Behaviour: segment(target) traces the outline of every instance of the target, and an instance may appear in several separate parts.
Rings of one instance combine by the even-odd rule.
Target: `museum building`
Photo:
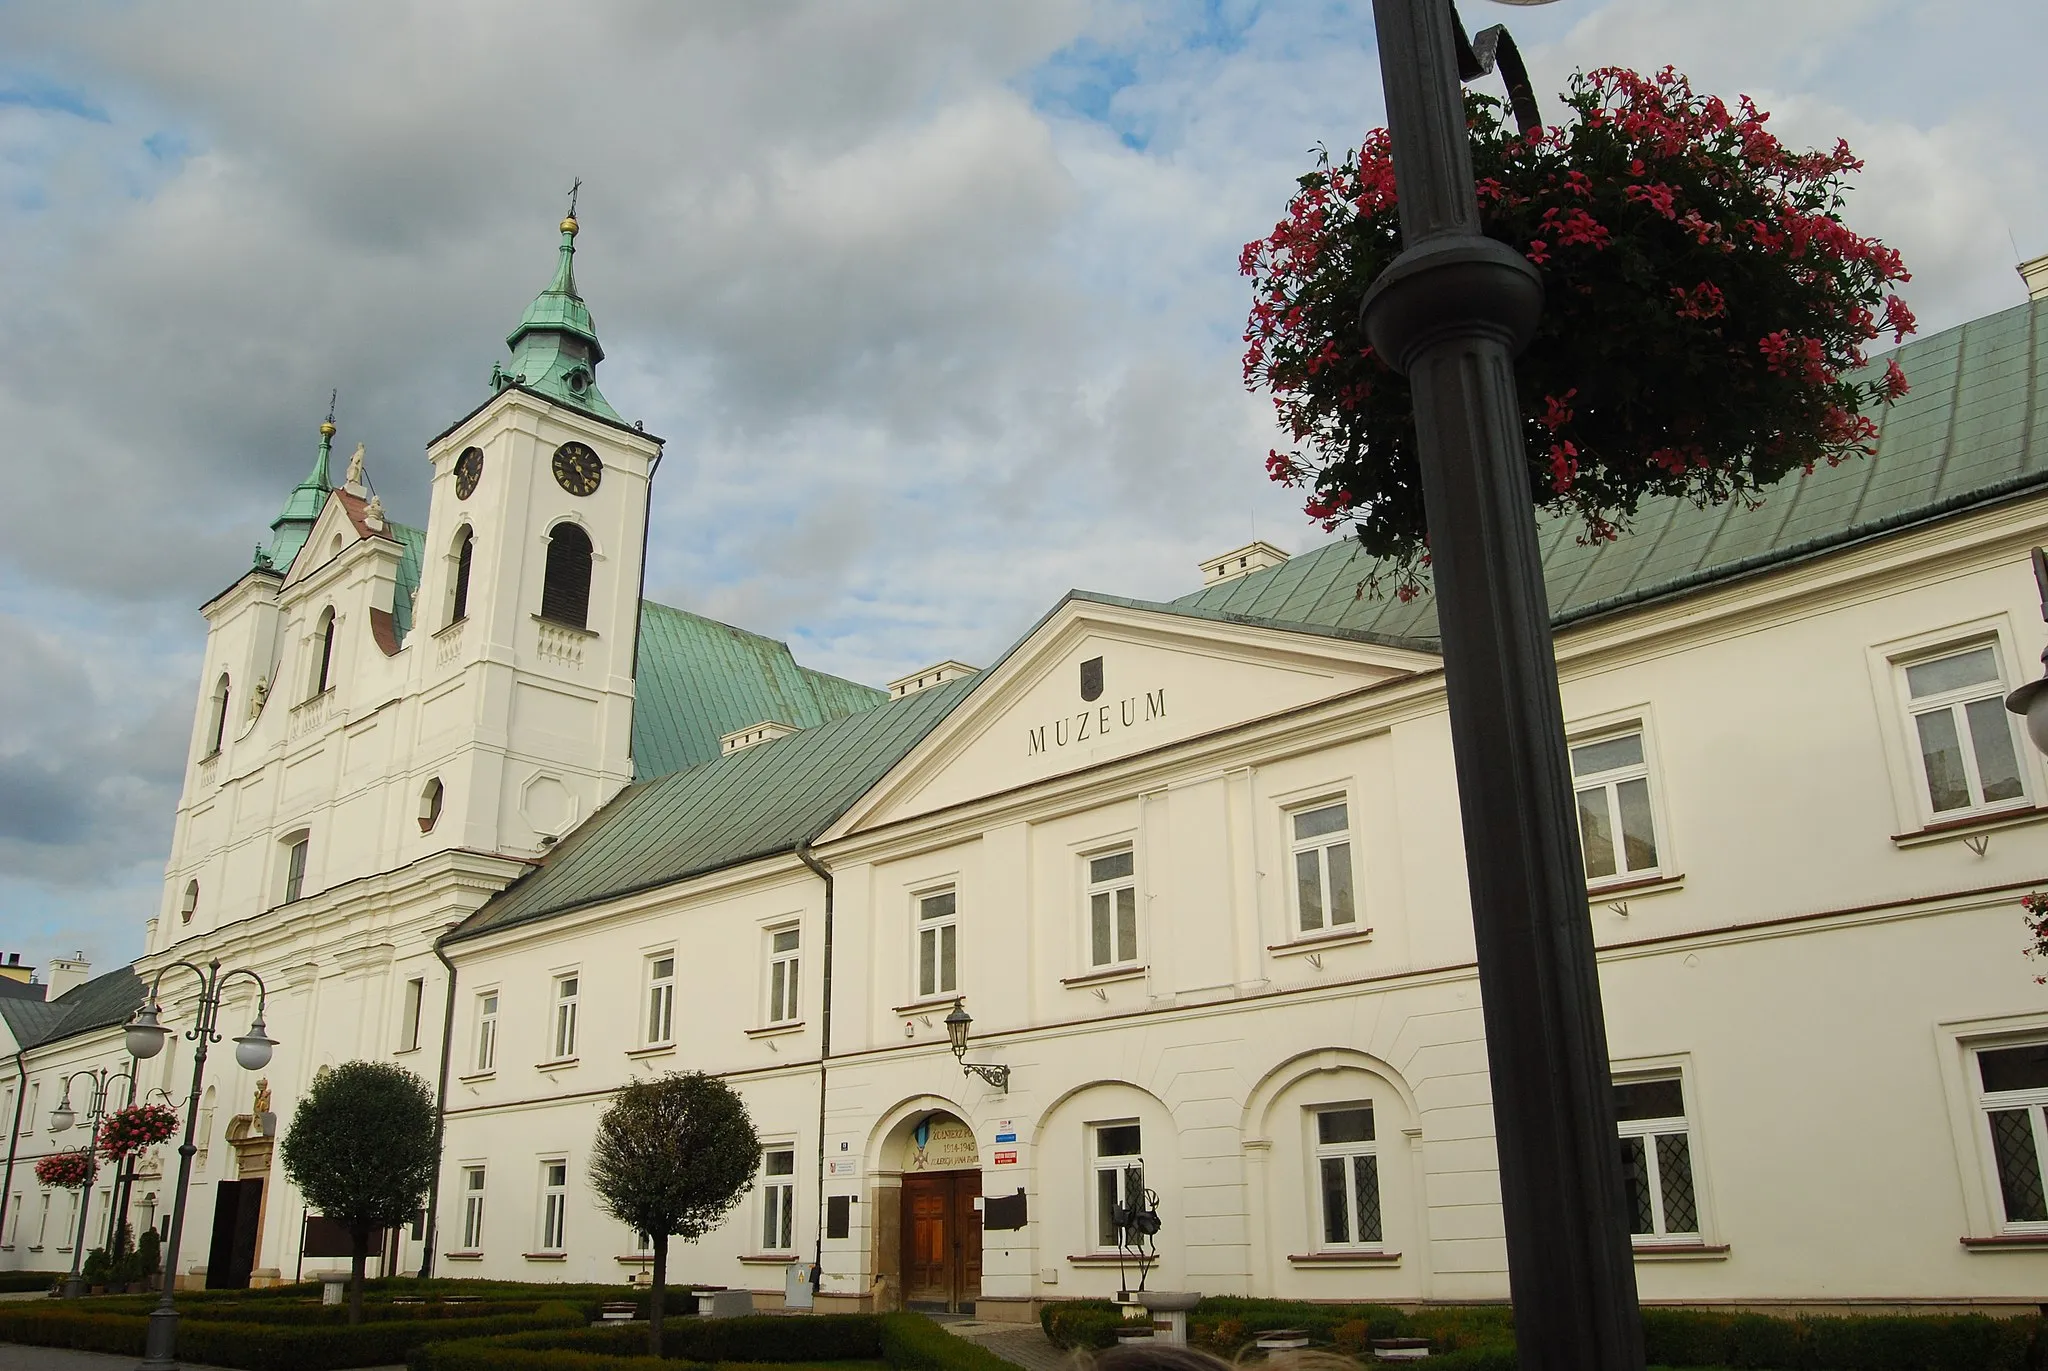
[[[276,1135],[316,1071],[355,1057],[404,1063],[442,1100],[444,1155],[432,1203],[386,1242],[386,1269],[526,1280],[625,1281],[650,1265],[645,1241],[602,1213],[586,1177],[595,1121],[620,1083],[677,1069],[715,1072],[743,1093],[763,1142],[757,1181],[721,1229],[671,1254],[673,1280],[752,1288],[773,1305],[817,1265],[816,1307],[968,1306],[997,1319],[1133,1282],[1131,1211],[1157,1202],[1152,1289],[1401,1303],[1505,1299],[1505,1247],[1459,816],[1432,598],[1383,595],[1356,543],[1233,549],[1169,603],[1073,590],[984,669],[947,660],[876,689],[800,667],[784,644],[641,597],[649,494],[664,448],[600,394],[602,346],[574,283],[575,220],[564,221],[555,277],[523,316],[485,402],[428,443],[432,496],[423,530],[389,520],[358,456],[332,474],[333,422],[251,566],[203,607],[208,637],[164,895],[137,964],[95,977],[78,959],[0,973],[7,1167],[0,1188],[0,1269],[69,1267],[79,1194],[37,1185],[34,1158],[86,1140],[48,1125],[70,1071],[128,1067],[120,1030],[160,971],[166,1024],[189,1026],[194,982],[175,960],[255,970],[276,1055],[260,1077],[215,1054],[202,1093],[181,1280],[220,1286],[273,1281],[332,1264],[274,1156]],[[1618,541],[1585,545],[1566,521],[1545,521],[1544,549],[1641,1292],[1652,1303],[2033,1307],[2048,1271],[2048,991],[2036,982],[2017,901],[2048,882],[2048,768],[2002,705],[2048,643],[2029,552],[2048,538],[2048,267],[2037,262],[2029,301],[1899,349],[1912,392],[1885,414],[1878,455],[1790,481],[1755,508],[1651,503]],[[86,1196],[89,1247],[117,1204],[143,1225],[167,1218],[175,1156],[166,1148]],[[138,1090],[189,1091],[190,1044],[135,1066]],[[232,1034],[258,1014],[254,983],[236,983],[220,1022]]]

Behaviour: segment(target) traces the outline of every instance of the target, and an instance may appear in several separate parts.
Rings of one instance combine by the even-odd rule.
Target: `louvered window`
[[[564,523],[556,526],[550,533],[546,558],[545,576],[540,614],[543,619],[582,629],[587,624],[592,548],[588,536],[574,523]]]

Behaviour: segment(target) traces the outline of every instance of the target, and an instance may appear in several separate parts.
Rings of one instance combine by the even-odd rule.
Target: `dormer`
[[[1288,559],[1288,554],[1272,544],[1262,541],[1255,541],[1200,563],[1204,587],[1211,586],[1282,564]]]
[[[979,669],[956,660],[948,659],[932,666],[926,667],[890,682],[887,688],[892,699],[901,698],[964,676],[973,674]]]
[[[720,740],[722,755],[728,755],[762,743],[773,741],[799,731],[797,727],[780,721],[766,720],[723,735]]]

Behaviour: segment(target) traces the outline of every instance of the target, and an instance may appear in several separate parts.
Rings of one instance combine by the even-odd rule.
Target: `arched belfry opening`
[[[542,618],[579,629],[587,627],[593,551],[589,537],[581,527],[570,521],[555,525],[549,534],[540,612]]]
[[[465,524],[457,533],[451,552],[451,559],[453,563],[452,587],[448,619],[449,625],[467,618],[470,583],[475,540],[471,528]]]
[[[335,614],[333,608],[324,609],[317,623],[315,647],[316,659],[316,669],[310,695],[317,696],[327,691],[332,683],[331,673],[335,633]]]

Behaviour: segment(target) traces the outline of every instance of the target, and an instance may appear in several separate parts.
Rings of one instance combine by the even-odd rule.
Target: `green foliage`
[[[81,1274],[88,1286],[103,1286],[109,1283],[114,1262],[104,1248],[94,1248],[88,1252],[82,1263]]]
[[[432,1180],[436,1158],[434,1139],[435,1105],[429,1086],[412,1072],[388,1063],[349,1061],[317,1076],[297,1108],[282,1143],[284,1169],[313,1211],[347,1224],[374,1227],[397,1225],[409,1218],[421,1202]]]
[[[830,1315],[681,1321],[665,1330],[662,1359],[645,1356],[643,1329],[623,1326],[524,1334],[418,1346],[410,1359],[410,1371],[680,1371],[705,1362],[747,1371],[802,1371],[819,1363],[839,1363],[852,1371],[879,1358],[895,1371],[1015,1371],[1012,1366],[984,1348],[951,1335],[921,1315]]]
[[[63,1279],[63,1273],[48,1271],[17,1271],[13,1272],[0,1272],[0,1293],[10,1293],[41,1290],[47,1290]]]
[[[718,1224],[750,1187],[758,1163],[759,1141],[741,1098],[720,1080],[700,1073],[672,1073],[622,1086],[599,1122],[590,1160],[590,1179],[607,1211],[636,1232],[657,1236],[676,1235],[692,1242]]]
[[[142,1279],[148,1279],[157,1275],[161,1266],[161,1240],[155,1227],[144,1231],[136,1247],[136,1254],[142,1266]]]

